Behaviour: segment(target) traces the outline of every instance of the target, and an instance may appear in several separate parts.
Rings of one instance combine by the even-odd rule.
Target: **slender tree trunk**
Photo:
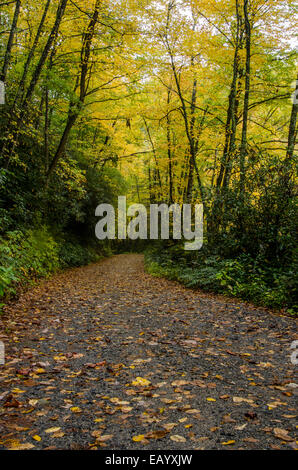
[[[285,160],[284,160],[281,174],[280,183],[281,188],[284,195],[283,200],[287,200],[291,197],[292,193],[291,185],[290,183],[292,175],[294,165],[293,164],[293,160],[295,148],[297,137],[297,123],[298,101],[298,78],[297,76],[296,86],[296,90],[294,95],[289,127],[288,142],[286,156]]]
[[[152,184],[151,171],[150,164],[150,160],[148,163],[148,176],[149,192],[149,200],[150,204],[154,203],[155,202],[154,199]]]
[[[55,22],[39,61],[35,69],[32,77],[26,94],[22,102],[21,122],[26,113],[29,104],[33,95],[34,91],[39,79],[43,69],[43,67],[48,57],[49,53],[58,33],[60,26],[67,4],[68,0],[61,0],[58,7]]]
[[[139,182],[138,177],[135,173],[136,190],[137,190],[138,203],[141,203],[140,193]]]
[[[167,22],[167,32],[164,37],[165,43],[170,60],[176,88],[181,104],[181,113],[184,121],[186,134],[189,144],[189,165],[187,174],[188,176],[188,181],[186,194],[188,200],[191,196],[193,184],[193,169],[196,165],[195,158],[196,160],[196,143],[193,135],[192,122],[193,118],[193,125],[196,120],[191,108],[191,118],[189,115],[181,87],[179,76],[171,47],[168,40],[168,32],[170,21],[171,11],[175,3],[171,1],[168,3]],[[205,199],[204,190],[199,173],[200,172],[196,172],[200,194],[202,201]],[[194,80],[192,99],[192,107],[194,112],[196,105],[196,101],[197,83],[195,78]],[[193,67],[193,57],[191,64]]]
[[[85,100],[88,88],[87,75],[88,77],[88,70],[91,52],[91,48],[97,22],[98,21],[100,0],[97,0],[95,6],[94,11],[86,31],[83,36],[83,43],[81,53],[81,67],[79,81],[79,90],[80,88],[79,102],[70,104],[68,117],[66,125],[55,154],[50,164],[47,174],[47,178],[49,178],[54,170],[59,160],[63,154],[71,131],[79,116]]]
[[[216,179],[215,187],[216,187],[209,225],[208,239],[213,243],[215,239],[215,234],[218,232],[221,225],[221,221],[224,203],[224,194],[228,185],[232,168],[232,158],[235,152],[235,146],[237,126],[237,83],[239,78],[240,68],[239,52],[242,46],[242,20],[239,9],[239,0],[236,0],[236,14],[237,22],[236,39],[233,64],[233,74],[230,88],[229,101],[225,129],[225,142],[218,175]]]
[[[154,144],[152,139],[151,134],[149,127],[145,118],[143,118],[144,123],[146,128],[147,134],[151,145],[155,163],[155,167],[154,176],[157,182],[159,189],[158,193],[158,198],[159,200],[162,194],[162,184],[160,172],[159,168],[158,161]]]
[[[216,185],[219,190],[223,182],[225,173],[226,172],[229,158],[234,149],[236,133],[236,124],[237,120],[236,113],[236,109],[237,81],[239,73],[239,52],[241,44],[241,20],[239,12],[239,0],[236,0],[237,29],[236,38],[236,42],[234,55],[233,68],[233,74],[230,91],[229,98],[229,105],[227,113],[227,117],[225,129],[225,142],[222,159],[220,167],[219,176],[218,174]]]
[[[0,80],[4,82],[6,82],[7,74],[10,63],[14,37],[16,33],[17,25],[20,12],[21,2],[21,0],[16,0],[16,4],[13,19],[8,41],[5,53],[3,67],[0,76]]]
[[[11,112],[12,114],[14,110],[18,100],[22,101],[24,97],[24,89],[26,80],[30,65],[34,56],[35,52],[37,46],[42,33],[45,22],[51,1],[52,0],[47,0],[39,26],[32,46],[29,53],[24,67],[22,76],[15,97],[12,107]]]
[[[57,36],[60,26],[66,7],[68,0],[60,0],[56,15],[56,19],[46,44],[44,48],[38,63],[34,71],[28,88],[26,94],[24,98],[20,104],[20,113],[17,119],[16,123],[14,123],[12,129],[9,129],[9,133],[13,134],[13,142],[6,144],[2,147],[2,156],[7,155],[6,165],[4,166],[8,167],[11,153],[12,153],[18,139],[19,132],[23,125],[25,117],[27,114],[30,103],[37,84],[43,69],[45,63],[47,59],[53,44]]]
[[[46,84],[45,91],[45,115],[44,136],[44,143],[45,163],[45,173],[47,173],[49,165],[49,92],[48,87]]]
[[[240,191],[242,195],[245,188],[245,163],[247,152],[247,139],[248,117],[249,108],[250,86],[251,57],[251,26],[248,14],[248,0],[244,0],[244,13],[245,23],[246,45],[246,60],[245,83],[245,93],[244,100],[243,119],[242,136],[240,152]]]
[[[171,134],[171,125],[169,113],[169,107],[171,99],[171,90],[168,90],[167,99],[168,110],[167,117],[167,145],[168,161],[168,165],[169,187],[169,200],[170,204],[172,204],[174,200],[173,193],[173,174],[172,159],[172,155]]]
[[[278,202],[278,210],[275,214],[275,219],[271,229],[271,233],[272,242],[269,251],[273,252],[277,256],[280,251],[279,234],[283,221],[284,216],[293,197],[294,181],[292,181],[292,177],[295,170],[295,166],[293,160],[297,135],[297,123],[298,101],[298,78],[297,78],[295,95],[294,95],[292,108],[289,127],[288,141],[286,157],[282,165],[280,179],[279,178],[280,198]],[[273,228],[273,235],[272,233]]]
[[[287,153],[286,157],[288,161],[292,162],[291,161],[293,157],[297,136],[297,123],[298,101],[298,76],[297,78],[295,95],[293,99],[293,103],[290,121],[288,140]]]
[[[195,119],[195,110],[197,94],[197,81],[194,77],[193,83],[192,96],[191,100],[190,121],[190,139],[191,137],[190,154],[189,169],[188,176],[187,199],[187,203],[191,203],[192,199],[193,189],[194,169],[196,157],[196,145],[194,133]],[[193,57],[191,63],[193,68]]]

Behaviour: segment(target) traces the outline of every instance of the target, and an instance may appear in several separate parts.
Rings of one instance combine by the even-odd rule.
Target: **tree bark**
[[[233,69],[233,73],[229,97],[229,105],[227,113],[227,117],[225,129],[225,143],[218,178],[217,176],[216,186],[219,190],[223,182],[224,178],[231,155],[234,150],[235,146],[236,130],[237,126],[236,107],[237,83],[239,72],[239,52],[241,44],[241,21],[239,11],[239,0],[236,0],[237,29],[235,50],[234,54]]]
[[[67,4],[68,0],[61,0],[57,10],[55,22],[39,61],[35,69],[30,83],[26,94],[23,100],[21,105],[22,109],[20,120],[22,121],[24,116],[25,115],[35,89],[46,61],[50,52],[51,48],[58,33],[60,26]]]
[[[169,113],[169,107],[171,99],[171,90],[168,90],[167,99],[168,110],[167,111],[167,145],[168,161],[168,165],[169,187],[169,200],[170,204],[172,204],[174,200],[173,189],[173,178],[172,155],[171,134],[171,125]]]
[[[7,74],[9,66],[11,60],[11,56],[13,44],[14,37],[16,32],[18,19],[19,17],[21,4],[21,0],[16,0],[16,5],[15,9],[11,28],[7,45],[5,53],[3,67],[0,76],[0,80],[4,82],[6,82]]]
[[[195,77],[194,79],[191,105],[190,118],[181,87],[179,78],[172,50],[168,40],[168,32],[165,33],[164,39],[168,54],[169,54],[170,61],[176,87],[177,93],[181,103],[181,112],[185,126],[185,130],[189,145],[189,164],[187,173],[188,179],[186,194],[188,201],[191,196],[193,184],[193,169],[196,165],[197,144],[194,138],[193,132],[195,120],[194,112],[196,107],[197,82]],[[197,180],[202,201],[204,201],[205,197],[203,185],[198,171],[196,171]],[[167,20],[167,32],[170,24],[171,9],[172,10],[174,3],[170,1],[168,5]],[[191,60],[191,64],[193,67],[193,57]]]
[[[294,94],[289,127],[288,140],[287,148],[286,157],[283,163],[282,168],[280,181],[281,191],[284,196],[282,200],[287,201],[292,195],[292,191],[290,182],[293,170],[293,161],[294,153],[297,137],[297,123],[298,101],[298,77],[297,77],[295,94]]]
[[[7,159],[5,164],[6,168],[9,166],[10,156],[17,142],[20,129],[23,125],[25,117],[27,114],[30,103],[37,84],[43,69],[45,63],[58,33],[59,29],[66,7],[68,0],[61,0],[57,10],[55,22],[41,56],[37,65],[34,71],[26,94],[24,98],[20,104],[20,113],[15,123],[13,123],[12,128],[7,131],[13,135],[13,143],[8,143],[3,145],[2,150],[2,156],[6,155]]]
[[[158,201],[161,197],[162,193],[162,184],[160,172],[159,168],[158,161],[155,148],[151,135],[149,127],[145,118],[143,118],[144,123],[146,128],[147,134],[151,145],[155,163],[155,171],[153,172],[154,176],[154,179],[157,181],[159,189],[158,194]]]
[[[95,6],[94,11],[86,31],[83,36],[83,41],[81,55],[79,86],[80,91],[78,103],[70,103],[68,117],[66,125],[55,154],[50,164],[47,174],[47,178],[49,178],[54,170],[59,160],[63,154],[71,131],[80,114],[82,108],[84,104],[88,88],[87,76],[91,52],[91,48],[97,22],[98,21],[100,0],[97,0]]]
[[[16,93],[11,112],[13,113],[15,107],[18,100],[22,101],[24,97],[23,95],[24,91],[25,84],[30,65],[34,56],[35,52],[37,46],[42,33],[45,22],[51,1],[52,0],[47,0],[39,25],[34,41],[29,53],[26,61],[21,79]]]
[[[190,139],[191,137],[190,153],[189,170],[188,175],[187,198],[187,202],[191,204],[192,198],[193,189],[194,169],[196,156],[194,132],[195,118],[195,109],[197,93],[197,81],[195,77],[193,81],[193,86],[191,102],[190,119]],[[193,66],[193,59],[192,64]]]
[[[245,162],[247,154],[247,140],[248,118],[249,108],[250,86],[251,60],[251,26],[248,13],[248,0],[244,0],[244,13],[245,23],[246,45],[246,60],[245,83],[245,94],[244,98],[243,119],[242,136],[240,152],[240,191],[242,195],[245,188]]]
[[[287,153],[286,157],[288,161],[291,161],[293,157],[297,136],[297,123],[298,101],[298,77],[297,77],[295,94],[293,99],[293,103],[290,121],[288,140]]]

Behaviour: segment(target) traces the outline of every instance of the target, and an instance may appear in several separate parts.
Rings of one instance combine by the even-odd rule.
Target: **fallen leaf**
[[[152,383],[150,381],[141,377],[137,377],[132,383],[132,385],[137,386],[148,386]]]
[[[285,441],[293,441],[295,440],[288,435],[288,431],[280,428],[274,428],[273,430],[274,436],[278,438]]]
[[[170,439],[175,442],[186,442],[186,440],[183,436],[179,435],[174,435],[170,436]]]
[[[80,407],[71,407],[70,410],[74,413],[81,413],[82,411]]]
[[[225,445],[231,445],[235,444],[235,440],[228,440],[230,441],[223,442],[220,444]]]
[[[50,434],[50,433],[54,433],[60,431],[61,427],[54,427],[50,428],[49,427],[46,431],[45,429],[45,433]]]
[[[145,435],[136,435],[138,436],[135,436],[131,439],[135,442],[141,442],[145,439]]]

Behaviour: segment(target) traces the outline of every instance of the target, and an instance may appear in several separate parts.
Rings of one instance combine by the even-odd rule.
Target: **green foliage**
[[[0,245],[0,257],[1,261],[0,270],[0,296],[1,298],[10,287],[12,283],[18,280],[14,272],[14,261],[10,254],[10,249],[6,246]]]
[[[180,281],[188,287],[196,289],[201,289],[243,299],[247,301],[252,301],[256,304],[274,308],[287,308],[291,314],[298,311],[298,307],[296,298],[298,281],[297,276],[297,269],[293,266],[287,269],[274,267],[260,259],[254,259],[246,254],[234,259],[227,259],[205,253],[196,254],[191,261],[187,258],[194,255],[182,254],[182,247],[178,245],[170,248],[166,251],[156,247],[146,251],[146,267],[149,273],[156,276],[161,276]],[[178,259],[176,253],[180,253]]]
[[[9,238],[9,244],[11,255],[15,261],[17,267],[24,273],[25,277],[41,277],[47,275],[47,273],[56,271],[59,266],[58,245],[51,235],[46,227],[34,230],[29,230],[25,232],[19,231],[11,232],[8,234]]]
[[[84,245],[77,240],[73,237],[71,240],[61,239],[59,245],[59,253],[60,265],[62,268],[83,266],[99,260],[104,257],[112,255],[112,251],[109,246],[102,244],[97,244],[93,246],[88,246]]]
[[[60,269],[64,268],[84,265],[96,261],[102,257],[110,254],[109,250],[105,248],[101,248],[100,245],[88,246],[74,237],[69,241],[66,235],[53,236],[47,227],[42,227],[38,229],[23,231],[16,231],[7,233],[6,237],[0,240],[0,297],[8,297],[15,294],[17,285],[25,285],[38,278],[47,277],[52,273],[56,272]]]

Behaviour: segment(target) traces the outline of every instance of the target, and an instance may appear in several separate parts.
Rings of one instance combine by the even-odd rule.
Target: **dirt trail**
[[[70,270],[43,282],[6,308],[6,315],[0,319],[0,339],[6,344],[6,365],[0,367],[0,449],[87,449],[91,447],[111,449],[286,449],[298,447],[295,438],[297,419],[297,390],[294,386],[294,366],[290,361],[291,344],[297,337],[297,322],[291,318],[275,316],[246,305],[187,289],[173,282],[152,277],[144,272],[142,255],[120,255],[87,267]]]

